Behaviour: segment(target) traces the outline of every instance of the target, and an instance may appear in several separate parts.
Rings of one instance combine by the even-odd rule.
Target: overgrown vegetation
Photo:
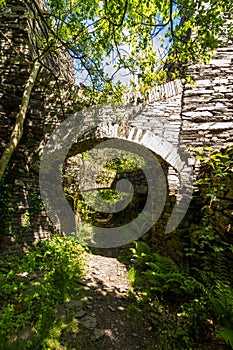
[[[77,174],[72,170],[72,166],[63,177],[64,191],[67,199],[72,207],[85,222],[98,226],[111,227],[121,226],[129,222],[140,213],[146,203],[147,193],[139,193],[135,192],[131,200],[124,210],[118,212],[117,205],[121,201],[126,201],[129,196],[129,192],[122,190],[118,191],[116,188],[117,181],[125,178],[130,180],[130,175],[132,175],[131,180],[134,180],[134,176],[143,176],[142,168],[145,166],[145,160],[137,154],[128,151],[110,148],[105,148],[103,157],[103,151],[99,150],[95,151],[87,151],[82,154],[83,159],[86,163],[84,167],[85,168],[85,174],[92,173],[94,164],[98,164],[100,168],[97,168],[98,174],[95,180],[94,186],[88,183],[87,177],[83,176],[86,185],[89,190],[85,190],[84,193],[88,198],[88,203],[77,185]],[[105,213],[105,210],[102,210],[100,199],[111,204],[114,213]],[[135,185],[132,183],[132,187]]]
[[[3,254],[0,260],[0,282],[1,286],[0,297],[1,310],[0,315],[0,349],[56,349],[62,331],[72,323],[72,316],[68,321],[65,319],[57,321],[54,311],[57,306],[69,301],[70,298],[80,298],[82,290],[74,290],[77,285],[77,281],[82,275],[82,254],[85,250],[77,244],[78,243],[70,238],[58,236],[54,236],[51,240],[42,242],[38,245],[18,253],[9,255]]]
[[[137,242],[132,250],[133,257],[129,274],[134,290],[138,296],[139,302],[138,308],[147,312],[155,329],[155,335],[160,350],[179,349],[222,349],[233,348],[233,286],[232,275],[233,271],[232,218],[231,213],[233,174],[233,147],[218,151],[208,148],[195,150],[200,164],[200,170],[197,182],[203,202],[202,215],[199,226],[191,226],[191,231],[189,246],[184,249],[184,259],[182,265],[178,265],[169,257],[162,256],[153,251],[146,243]],[[114,192],[103,190],[108,200],[114,200],[115,196]],[[220,221],[222,225],[218,225],[218,210],[221,214]],[[229,220],[223,223],[223,213]],[[222,201],[228,206],[222,210]],[[115,170],[114,163],[109,165]],[[87,214],[86,207],[83,211]]]
[[[149,88],[172,78],[183,76],[183,64],[195,61],[207,62],[216,48],[223,42],[228,44],[232,35],[232,24],[225,28],[226,20],[222,14],[227,13],[232,14],[232,7],[230,2],[213,0],[205,1],[183,0],[175,1],[171,0],[158,2],[150,1],[143,2],[136,0],[111,0],[107,2],[87,0],[83,1],[75,0],[70,1],[50,0],[45,1],[46,7],[41,6],[36,0],[24,0],[21,4],[26,6],[28,16],[33,22],[33,39],[36,47],[32,54],[31,61],[25,60],[30,70],[30,75],[25,84],[22,98],[10,138],[4,148],[0,160],[0,179],[4,174],[6,168],[22,137],[32,90],[37,82],[40,69],[45,66],[50,73],[49,57],[59,57],[63,51],[68,53],[75,62],[77,76],[82,85],[83,99],[87,98],[92,103],[101,103],[114,94],[113,101],[122,100],[122,95],[125,90],[116,78],[117,72],[130,75],[131,84],[135,89],[135,77],[144,92]],[[8,1],[0,0],[1,11],[5,11],[5,6]],[[162,42],[160,50],[155,50],[155,45],[158,41]],[[17,52],[17,48],[12,40],[13,50]],[[107,72],[107,66],[111,66],[110,73]],[[5,34],[1,32],[0,35],[6,40]],[[192,31],[195,35],[191,36]]]
[[[196,150],[197,156],[200,162],[200,172],[198,177],[197,184],[199,187],[201,195],[203,199],[203,209],[202,222],[199,233],[201,233],[202,229],[213,232],[221,238],[227,239],[226,234],[229,234],[233,232],[233,227],[230,213],[231,211],[231,203],[233,196],[232,187],[233,189],[233,145],[221,151],[217,151],[210,148],[207,148]],[[227,223],[223,223],[222,227],[216,226],[218,220],[216,215],[221,211],[230,217]],[[224,200],[229,203],[224,203]]]
[[[222,340],[222,349],[233,348],[233,290],[232,271],[233,247],[230,234],[231,230],[232,218],[229,217],[229,224],[225,224],[225,233],[223,227],[216,224],[216,212],[220,209],[219,204],[225,197],[232,198],[229,194],[232,190],[233,170],[233,146],[221,151],[215,151],[211,149],[197,150],[201,168],[200,174],[197,183],[200,188],[203,199],[202,219],[198,227],[194,227],[190,239],[190,246],[185,248],[183,265],[179,266],[169,257],[165,257],[153,252],[146,243],[138,242],[132,250],[133,256],[133,264],[129,272],[132,283],[139,297],[141,306],[147,309],[155,327],[160,349],[212,349],[219,348]]]
[[[179,265],[170,258],[157,254],[145,242],[137,242],[132,250],[132,259],[129,275],[139,303],[137,307],[148,314],[157,340],[158,349],[163,350],[212,349],[233,349],[233,299],[232,266],[233,246],[230,240],[225,239],[229,233],[227,224],[225,235],[218,230],[218,226],[214,224],[215,214],[219,208],[219,202],[232,191],[233,162],[232,158],[233,146],[220,152],[207,149],[198,151],[201,169],[197,184],[204,199],[201,223],[194,228],[190,238],[190,246],[185,248],[183,264]],[[2,288],[1,293],[1,310],[0,317],[1,339],[0,349],[59,349],[61,336],[66,344],[70,344],[69,332],[77,331],[71,314],[64,319],[57,320],[53,310],[71,298],[80,299],[82,291],[74,291],[77,280],[82,274],[82,263],[81,256],[83,249],[73,239],[54,236],[52,240],[40,243],[37,247],[31,248],[16,256],[4,256],[0,262],[1,267],[0,280]],[[102,190],[102,195],[105,200],[114,201],[116,192],[109,190]],[[30,329],[30,336],[24,339],[22,335]],[[84,214],[88,213],[84,207]]]
[[[47,12],[40,9],[37,2],[25,0],[34,22],[46,29],[46,37],[34,37],[38,51],[31,62],[31,75],[24,88],[23,96],[12,135],[0,161],[1,174],[0,213],[2,220],[2,230],[14,234],[11,229],[11,217],[16,208],[11,202],[11,185],[4,184],[5,169],[23,133],[23,126],[33,86],[37,83],[37,75],[45,57],[55,54],[59,55],[61,50],[66,50],[76,61],[76,67],[81,77],[84,70],[89,78],[85,82],[88,86],[83,88],[83,94],[89,95],[91,102],[104,102],[107,96],[115,92],[117,102],[124,92],[119,82],[113,87],[114,74],[123,68],[136,77],[143,90],[169,79],[166,69],[161,70],[165,63],[173,67],[171,78],[180,76],[179,66],[199,58],[206,63],[211,54],[218,46],[221,41],[217,35],[222,34],[227,42],[232,35],[232,26],[225,30],[223,12],[232,13],[231,2],[211,0],[197,1],[192,0],[155,2],[151,1],[84,1],[47,1],[48,7]],[[154,252],[144,243],[138,242],[133,250],[133,262],[129,274],[142,308],[147,309],[154,327],[159,349],[206,349],[219,339],[225,349],[228,345],[233,349],[233,320],[232,263],[233,245],[228,237],[232,231],[232,222],[218,226],[216,221],[220,203],[225,197],[232,199],[233,147],[223,152],[214,152],[210,150],[198,151],[199,159],[204,170],[197,183],[204,198],[203,216],[200,225],[194,228],[190,238],[190,247],[186,248],[183,265],[179,266],[169,257],[162,256]],[[73,239],[54,236],[51,240],[41,243],[37,246],[23,250],[15,255],[3,254],[0,260],[0,280],[1,284],[0,299],[1,308],[0,317],[0,349],[58,349],[60,336],[65,329],[72,328],[72,314],[68,321],[56,319],[54,309],[72,298],[80,298],[81,291],[75,290],[76,282],[82,274],[82,249]],[[105,165],[109,171],[125,171],[138,169],[138,160],[119,157]],[[157,38],[164,27],[166,31],[165,48],[161,56],[156,54],[153,45],[153,39]],[[34,212],[25,212],[22,217],[22,228],[26,230],[36,211],[41,211],[36,198],[32,199]],[[110,202],[119,199],[114,189],[98,190],[102,198]],[[134,211],[139,212],[141,198],[135,197],[124,219],[130,220]],[[115,70],[111,76],[107,76],[104,65],[109,63],[111,54],[115,54]],[[93,222],[92,214],[96,215],[80,201],[80,209],[87,222]],[[108,221],[108,225],[123,224],[123,217],[119,216],[117,220]],[[6,5],[5,0],[0,0],[0,6]],[[193,38],[189,35],[191,31],[197,34]],[[187,20],[181,26],[181,19]],[[125,48],[130,47],[129,53]]]
[[[206,265],[204,269],[193,268],[187,265],[180,267],[171,259],[152,252],[148,245],[142,242],[137,242],[135,248],[132,249],[133,253],[133,265],[129,271],[129,275],[135,290],[139,297],[140,303],[140,307],[145,308],[150,314],[151,321],[155,327],[155,335],[158,340],[159,349],[207,349],[210,345],[214,349],[214,343],[219,338],[233,347],[233,338],[232,334],[233,322],[233,296],[231,280],[230,280],[223,256],[215,255],[215,264],[211,267]]]
[[[128,172],[132,172],[140,169],[144,166],[146,166],[146,163],[142,156],[140,156],[136,153],[130,152],[132,151],[121,150],[118,148],[105,147],[107,148],[93,150],[89,150],[82,153],[83,160],[89,161],[91,165],[96,163],[102,166],[102,168],[108,171],[116,171],[121,173]],[[103,161],[104,158],[104,163]]]

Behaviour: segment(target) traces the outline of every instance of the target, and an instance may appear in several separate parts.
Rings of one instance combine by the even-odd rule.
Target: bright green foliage
[[[144,159],[135,153],[129,152],[131,151],[120,150],[117,148],[104,148],[104,156],[107,160],[103,163],[103,169],[110,171],[115,171],[119,173],[126,173],[141,169],[146,166]],[[103,159],[103,153],[100,151],[95,153],[87,151],[82,154],[84,159],[89,161],[92,165],[93,164]],[[112,156],[114,153],[114,157]]]
[[[96,183],[98,185],[89,184],[89,189],[84,192],[88,197],[88,202],[84,199],[82,192],[78,187],[74,188],[70,184],[74,183],[73,175],[64,175],[65,184],[64,189],[65,195],[71,206],[80,217],[89,224],[106,227],[122,226],[131,221],[133,217],[137,217],[144,207],[146,198],[146,194],[142,194],[135,192],[130,202],[122,212],[118,212],[117,205],[120,201],[126,200],[129,195],[128,191],[119,191],[114,188],[114,182],[111,184],[113,180],[112,173],[113,172],[116,181],[116,174],[120,175],[119,179],[125,177],[123,176],[129,177],[132,173],[136,172],[146,166],[144,159],[136,154],[115,148],[108,148],[94,152],[88,151],[81,153],[86,163],[86,167],[92,171],[92,165],[97,164],[102,166],[96,179]],[[104,213],[104,209],[102,208],[99,199],[101,198],[106,203],[111,203],[112,207],[115,205],[115,213]],[[148,225],[148,221],[152,215],[148,212],[143,214],[145,215],[145,225]],[[139,230],[139,227],[135,227],[135,230]],[[107,161],[103,161],[106,156]],[[114,154],[114,158],[112,158],[112,154]],[[126,236],[129,232],[125,232]]]
[[[226,259],[222,253],[215,253],[209,260],[205,260],[202,265],[196,267],[189,264],[184,266],[179,266],[169,258],[152,252],[148,245],[142,242],[137,242],[135,246],[132,250],[133,254],[133,264],[129,272],[129,276],[134,287],[141,300],[142,304],[146,307],[157,330],[158,345],[163,349],[203,349],[201,342],[210,335],[207,334],[214,332],[213,323],[216,329],[215,338],[220,337],[233,348],[233,339],[232,335],[233,321],[233,294],[231,277],[228,273],[228,269],[226,263]],[[190,251],[191,255],[195,253]],[[197,251],[195,257],[199,254]]]
[[[55,317],[53,312],[53,308],[63,303],[74,294],[74,288],[77,284],[77,280],[82,274],[82,257],[83,249],[72,239],[53,236],[52,240],[44,242],[26,252],[23,252],[16,255],[3,255],[0,264],[0,282],[1,286],[0,299],[1,308],[0,319],[0,349],[47,349],[47,347],[42,347],[43,339],[47,338],[49,333],[54,327]],[[33,339],[20,345],[16,336],[25,326],[29,326],[35,333]]]
[[[133,255],[136,259],[139,266],[144,266],[145,271],[139,272],[139,281],[144,283],[149,286],[147,292],[149,297],[154,294],[154,292],[163,294],[168,292],[169,293],[173,293],[173,296],[177,295],[182,297],[186,294],[191,294],[200,289],[198,282],[190,276],[185,273],[185,271],[182,272],[176,263],[171,260],[170,258],[164,257],[156,253],[152,253],[146,243],[138,242],[136,244],[136,248],[132,249]]]
[[[206,288],[210,307],[215,315],[218,324],[216,334],[218,335],[233,347],[233,336],[232,332],[233,326],[233,295],[231,259],[227,259],[228,256],[232,256],[233,249],[230,241],[231,237],[232,227],[230,219],[228,227],[220,229],[216,224],[215,212],[221,208],[220,202],[227,194],[229,202],[232,198],[233,168],[233,146],[217,151],[210,148],[198,149],[196,152],[201,164],[199,178],[197,182],[199,187],[204,201],[202,221],[198,227],[194,227],[193,233],[191,235],[191,248],[187,250],[187,256],[193,271],[198,274]]]
[[[231,189],[231,182],[233,178],[233,146],[229,146],[226,150],[221,151],[217,151],[210,148],[197,149],[196,152],[197,156],[201,163],[202,172],[200,174],[198,179],[197,184],[202,186],[206,188],[207,196],[212,198],[217,195],[218,191],[225,191]],[[208,177],[203,177],[202,173],[204,172],[211,175]]]
[[[104,167],[109,170],[114,170],[120,173],[129,172],[130,172],[141,169],[145,163],[143,159],[140,157],[136,155],[129,152],[121,152],[123,153],[122,157],[117,158],[117,157],[112,159],[105,164]]]
[[[220,232],[214,223],[215,218],[214,214],[224,196],[228,196],[229,201],[232,197],[233,171],[233,147],[231,146],[221,151],[217,151],[210,148],[204,148],[195,150],[200,163],[200,172],[196,184],[199,186],[203,202],[202,215],[202,220],[199,226],[195,228],[194,232],[192,233],[191,240],[194,245],[198,243],[200,248],[212,247],[213,243],[222,242],[224,237],[228,236],[225,231],[232,232],[232,226],[229,219],[229,224],[224,232],[223,228]],[[225,249],[227,249],[227,242],[225,242]]]
[[[123,67],[138,76],[139,80],[147,86],[155,83],[164,78],[157,69],[163,65],[161,57],[154,52],[153,39],[161,37],[160,31],[165,29],[165,55],[172,46],[167,63],[185,63],[191,60],[208,60],[210,54],[219,44],[218,35],[223,32],[223,25],[225,21],[222,16],[223,12],[232,12],[230,2],[210,0],[211,1],[181,0],[176,1],[170,0],[159,1],[119,0],[100,1],[96,0],[47,0],[48,10],[51,14],[47,23],[49,29],[49,41],[54,49],[62,46],[69,50],[72,57],[76,59],[76,68],[80,71],[84,69],[89,73],[93,85],[97,90],[106,87],[111,90],[108,79],[105,75],[103,68],[105,57],[114,56],[116,70]],[[189,38],[190,30],[197,36]],[[230,28],[228,27],[228,33],[223,33],[225,37],[230,35]],[[40,16],[45,22],[45,17],[42,12]]]

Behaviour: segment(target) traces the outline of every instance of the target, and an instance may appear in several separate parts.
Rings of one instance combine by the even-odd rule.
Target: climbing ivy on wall
[[[198,177],[197,184],[200,189],[200,193],[204,204],[203,211],[203,217],[202,222],[203,226],[203,230],[216,233],[225,240],[233,241],[233,220],[231,207],[233,200],[233,146],[228,147],[228,148],[218,151],[208,148],[204,148],[197,150],[197,156],[200,162],[200,171]],[[225,213],[225,219],[223,218]]]

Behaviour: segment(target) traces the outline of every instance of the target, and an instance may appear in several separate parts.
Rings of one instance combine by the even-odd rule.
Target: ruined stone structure
[[[72,94],[75,89],[73,74],[73,65],[66,54],[60,52],[60,55],[50,56],[44,61],[32,93],[25,123],[23,136],[10,162],[5,180],[5,185],[1,187],[1,206],[0,210],[2,226],[0,237],[2,244],[9,244],[17,238],[18,243],[23,241],[32,242],[39,238],[47,237],[52,228],[48,220],[45,212],[41,211],[42,206],[39,193],[39,159],[47,137],[56,124],[60,123],[73,106]],[[13,0],[7,2],[7,7],[0,10],[0,68],[1,72],[0,91],[0,131],[1,135],[0,154],[8,142],[19,107],[26,82],[29,76],[32,63],[36,56],[36,46],[33,37],[32,26],[36,32],[42,31],[42,27],[34,27],[33,16],[28,16],[28,9],[23,1]]]
[[[191,210],[175,234],[164,235],[168,220],[179,199],[179,191],[190,174],[190,169],[195,162],[192,150],[197,147],[210,146],[219,150],[233,144],[233,120],[232,115],[233,103],[233,43],[225,47],[219,47],[208,64],[194,64],[187,67],[187,73],[193,80],[192,84],[177,80],[159,86],[148,92],[146,97],[134,92],[125,95],[125,104],[120,106],[105,106],[97,109],[91,114],[86,111],[86,125],[94,118],[98,123],[98,127],[88,133],[71,148],[68,156],[73,156],[86,150],[94,145],[96,141],[116,138],[130,141],[141,145],[149,149],[158,156],[166,171],[169,189],[165,208],[158,224],[153,228],[154,243],[158,245],[162,242],[172,251],[182,249],[176,242],[177,236],[184,232],[188,234],[190,225],[195,219],[195,213]],[[9,172],[4,182],[10,185],[12,207],[1,209],[1,213],[6,223],[4,236],[1,231],[2,242],[10,242],[18,227],[17,241],[28,242],[47,237],[52,230],[52,226],[41,206],[38,181],[39,160],[45,144],[54,127],[67,117],[71,111],[75,111],[81,106],[79,101],[70,99],[69,92],[76,89],[72,75],[71,63],[67,57],[62,54],[58,58],[51,57],[47,58],[47,67],[42,68],[31,98],[23,137],[9,165]],[[29,74],[31,61],[35,52],[30,31],[30,19],[26,16],[27,10],[23,1],[10,0],[7,8],[0,12],[0,42],[1,52],[0,61],[1,79],[0,92],[1,96],[0,111],[1,152],[8,141],[19,105],[24,85]],[[177,149],[189,150],[189,164],[184,166],[182,157],[177,153]],[[50,69],[60,59],[64,61],[62,65],[56,65],[56,73]],[[71,73],[64,76],[64,64]],[[232,217],[228,215],[226,222],[228,229]],[[228,232],[232,235],[232,227]],[[180,177],[181,168],[183,173]]]

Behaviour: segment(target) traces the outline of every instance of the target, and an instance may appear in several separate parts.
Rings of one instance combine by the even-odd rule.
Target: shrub
[[[54,317],[53,308],[62,303],[73,295],[77,280],[82,274],[82,254],[84,249],[71,238],[57,236],[53,236],[51,240],[42,242],[38,245],[16,255],[8,255],[4,254],[0,262],[0,281],[1,285],[0,298],[1,309],[0,318],[0,329],[1,349],[41,349],[40,344],[43,338],[48,332],[54,321]],[[21,345],[18,334],[26,327],[30,327],[34,334],[34,337]]]

